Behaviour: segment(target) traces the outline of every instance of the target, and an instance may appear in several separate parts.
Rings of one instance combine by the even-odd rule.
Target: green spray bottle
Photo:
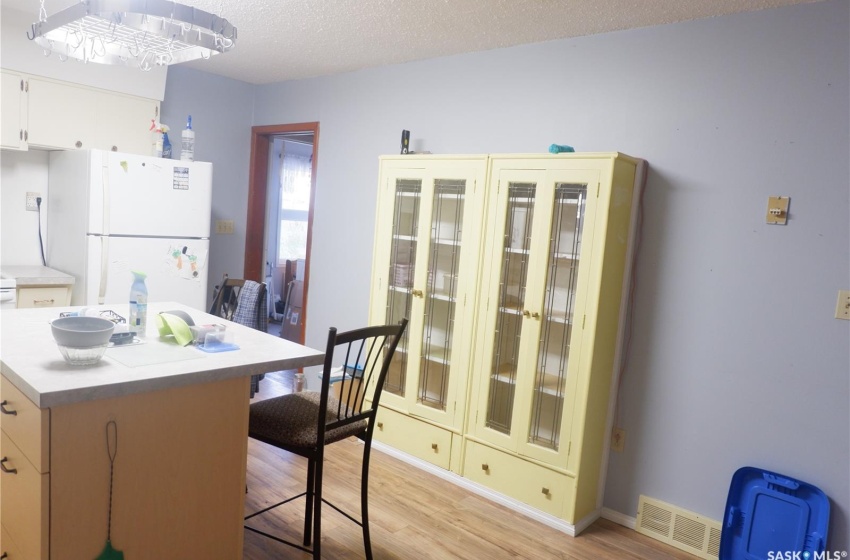
[[[146,274],[138,271],[132,271],[134,278],[130,291],[129,304],[129,331],[134,332],[136,337],[144,337],[146,333],[148,293],[145,282]]]

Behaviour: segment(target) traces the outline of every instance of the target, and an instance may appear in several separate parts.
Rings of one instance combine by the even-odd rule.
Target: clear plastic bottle
[[[293,392],[296,393],[304,391],[304,374],[299,372],[295,374],[293,381]]]
[[[194,161],[194,150],[195,134],[192,128],[192,118],[189,114],[186,128],[182,131],[181,142],[181,154],[180,159],[184,161]]]
[[[139,337],[144,337],[146,332],[148,293],[145,282],[146,274],[135,271],[131,271],[135,278],[131,287],[129,301],[129,330],[134,333]]]

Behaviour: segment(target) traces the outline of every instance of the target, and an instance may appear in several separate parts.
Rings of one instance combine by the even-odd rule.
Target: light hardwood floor
[[[370,511],[373,554],[376,560],[454,559],[462,560],[545,559],[594,560],[673,559],[691,560],[695,557],[606,520],[599,520],[577,537],[573,538],[377,451],[373,451],[370,473]],[[306,475],[304,459],[250,439],[249,446],[246,515],[302,491]],[[330,501],[359,518],[359,470],[362,444],[353,439],[330,445],[326,452],[324,491]],[[326,506],[323,510],[322,552],[327,560],[364,558],[361,528]],[[303,498],[248,521],[254,526],[299,542],[303,525]],[[310,559],[308,554],[253,533],[245,531],[244,560]],[[260,399],[289,391],[291,373],[281,372],[268,375],[261,385]]]

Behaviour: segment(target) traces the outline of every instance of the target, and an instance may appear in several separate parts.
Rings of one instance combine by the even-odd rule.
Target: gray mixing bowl
[[[52,332],[57,345],[73,348],[89,348],[108,344],[115,325],[111,321],[98,317],[75,316],[56,319],[51,323]]]

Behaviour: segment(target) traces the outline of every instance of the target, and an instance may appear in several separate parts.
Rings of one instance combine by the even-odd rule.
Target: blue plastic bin
[[[754,467],[743,467],[734,474],[729,490],[722,528],[719,560],[768,560],[772,558],[797,557],[803,559],[814,559],[816,552],[824,553],[826,545],[830,507],[828,498],[820,489],[810,484],[785,476]]]

